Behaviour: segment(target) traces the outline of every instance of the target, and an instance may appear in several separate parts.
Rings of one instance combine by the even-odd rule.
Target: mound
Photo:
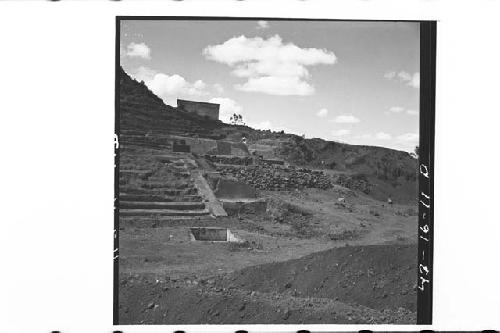
[[[314,323],[405,324],[414,323],[416,319],[416,293],[414,289],[416,278],[416,246],[388,246],[345,247],[317,253],[295,260],[249,267],[231,274],[202,280],[196,276],[177,279],[161,276],[136,276],[120,275],[119,322],[123,324],[215,324],[248,323],[255,324],[274,323]]]
[[[354,305],[363,305],[370,308],[379,310],[404,308],[411,311],[416,311],[416,277],[417,249],[415,245],[398,246],[394,245],[374,245],[370,246],[343,247],[316,253],[299,259],[282,262],[249,267],[242,270],[220,281],[221,286],[230,285],[245,289],[263,292],[291,293],[295,296],[321,298],[328,298]]]

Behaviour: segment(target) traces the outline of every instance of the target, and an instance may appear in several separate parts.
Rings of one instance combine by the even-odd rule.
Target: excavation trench
[[[193,227],[189,229],[189,234],[191,241],[200,241],[221,242],[241,242],[242,240],[235,236],[228,228],[206,227]]]

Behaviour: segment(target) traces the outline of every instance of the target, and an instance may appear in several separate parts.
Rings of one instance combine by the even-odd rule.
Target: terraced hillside
[[[292,164],[309,168],[327,170],[333,175],[345,175],[338,180],[339,184],[353,184],[354,189],[360,190],[359,180],[373,184],[367,194],[383,201],[390,197],[394,200],[404,202],[414,202],[417,195],[417,160],[405,152],[380,147],[352,145],[320,139],[305,139],[296,135],[278,132],[256,130],[246,126],[231,125],[179,111],[174,107],[166,105],[143,84],[134,80],[120,68],[120,140],[126,143],[132,142],[148,147],[156,147],[169,146],[167,135],[175,135],[205,138],[239,140],[244,136],[247,140],[249,147],[258,147],[257,153],[265,154],[269,157],[280,158]],[[347,181],[346,178],[354,177],[354,181]]]

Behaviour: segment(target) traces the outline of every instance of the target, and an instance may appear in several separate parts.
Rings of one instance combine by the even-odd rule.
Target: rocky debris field
[[[248,166],[244,168],[229,166],[218,166],[217,170],[224,176],[231,176],[258,189],[263,190],[287,191],[308,188],[328,189],[332,187],[332,182],[330,177],[326,175],[321,171],[317,171],[304,168],[300,168],[293,166],[284,167],[284,166],[264,164],[257,164],[259,165]]]
[[[355,323],[359,324],[412,323],[416,322],[416,246],[380,245],[376,246],[348,246],[315,253],[299,259],[248,267],[233,273],[207,278],[192,276],[176,279],[165,276],[148,276],[120,275],[119,311],[120,323],[162,324],[273,323]]]
[[[217,170],[224,176],[231,176],[252,186],[260,190],[279,191],[301,190],[305,188],[313,188],[326,190],[332,188],[333,183],[349,189],[362,192],[366,194],[370,194],[374,185],[370,183],[366,176],[359,174],[352,175],[344,174],[339,174],[329,175],[320,170],[313,170],[306,168],[291,166],[285,166],[261,163],[262,164],[253,165],[244,159],[237,157],[232,158],[228,157],[213,156],[209,161],[224,164],[217,166]]]

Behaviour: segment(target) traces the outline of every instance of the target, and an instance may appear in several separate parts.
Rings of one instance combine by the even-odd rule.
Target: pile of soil
[[[348,246],[317,253],[298,259],[284,262],[261,265],[246,268],[220,281],[221,285],[233,285],[244,289],[265,292],[291,293],[295,296],[335,299],[345,303],[362,305],[379,310],[404,308],[411,311],[416,311],[417,254],[417,245],[371,245],[369,246]]]
[[[315,323],[348,322],[347,318],[341,314],[333,314],[326,311],[315,311],[316,309],[291,309],[273,304],[251,293],[240,293],[216,288],[208,291],[206,287],[194,288],[183,287],[172,283],[155,283],[155,281],[141,280],[132,281],[122,280],[128,283],[121,286],[121,295],[126,298],[120,302],[119,313],[119,324],[220,324],[243,323],[259,324],[268,323],[278,324],[293,323]]]
[[[359,324],[390,323],[410,324],[416,322],[416,292],[414,288],[416,280],[416,246],[379,245],[381,246],[345,247],[316,253],[296,260],[250,267],[227,275],[221,275],[210,278],[187,277],[180,279],[145,275],[120,277],[119,314],[119,324],[231,324],[244,323],[253,324],[328,323],[332,324],[345,323]]]

